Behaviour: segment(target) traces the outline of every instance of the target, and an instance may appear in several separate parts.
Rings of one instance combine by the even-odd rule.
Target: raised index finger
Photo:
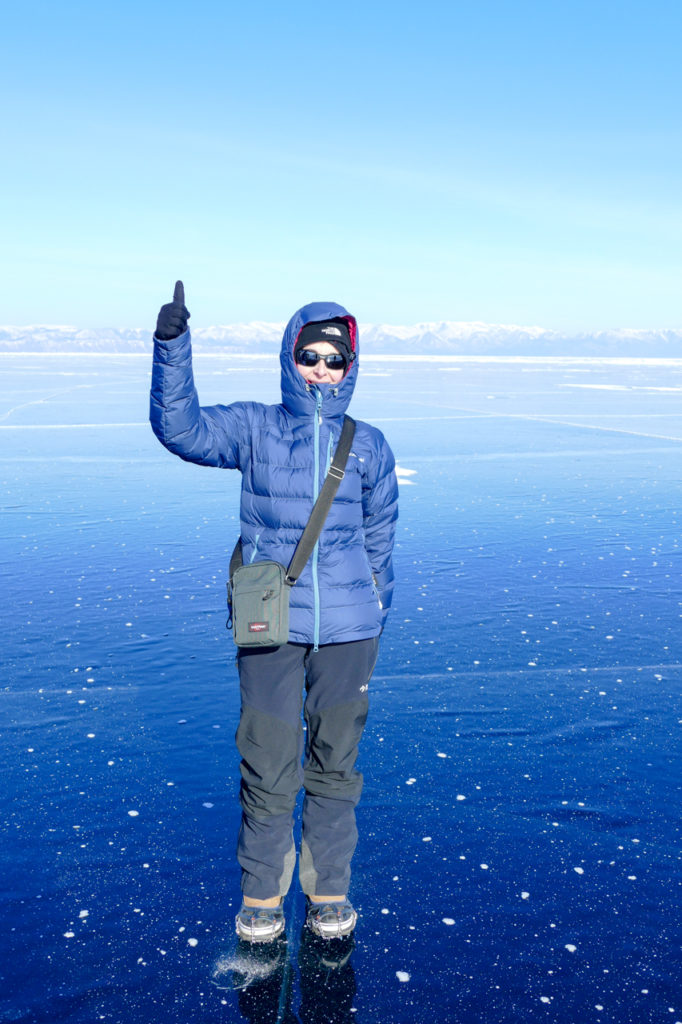
[[[183,305],[185,304],[184,286],[182,281],[178,280],[175,285],[173,299],[174,304]]]

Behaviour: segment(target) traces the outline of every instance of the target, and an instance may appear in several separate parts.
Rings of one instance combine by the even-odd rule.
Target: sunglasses
[[[316,365],[319,360],[323,360],[327,368],[331,370],[341,370],[346,368],[346,360],[344,356],[338,353],[323,355],[314,351],[306,349],[302,349],[296,356],[297,363],[306,367],[312,367]]]

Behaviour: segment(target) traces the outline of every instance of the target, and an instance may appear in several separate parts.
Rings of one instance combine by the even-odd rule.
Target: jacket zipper
[[[329,471],[331,464],[332,460],[333,448],[333,431],[330,430],[330,433],[327,451],[327,457],[325,469],[325,478]]]
[[[320,613],[318,567],[318,558],[319,538],[313,550],[312,564],[314,606],[314,619],[313,649],[316,653],[319,647]],[[316,405],[314,416],[314,487],[313,502],[317,499],[320,484],[319,477],[319,430],[322,420],[321,410],[322,402],[322,393],[317,388]]]

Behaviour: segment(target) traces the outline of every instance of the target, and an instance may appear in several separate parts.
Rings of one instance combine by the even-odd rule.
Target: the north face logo
[[[269,627],[269,622],[248,622],[248,631],[256,633],[266,631]]]
[[[321,328],[321,333],[338,337],[342,337],[342,333],[340,329],[336,327],[331,326]]]

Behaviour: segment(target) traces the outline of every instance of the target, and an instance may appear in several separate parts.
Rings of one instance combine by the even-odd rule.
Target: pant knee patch
[[[296,730],[279,719],[253,708],[243,707],[237,734],[237,746],[242,758],[240,769],[242,780],[241,794],[242,806],[246,813],[256,816],[275,815],[291,811],[302,782],[300,759],[302,740],[301,729]]]

